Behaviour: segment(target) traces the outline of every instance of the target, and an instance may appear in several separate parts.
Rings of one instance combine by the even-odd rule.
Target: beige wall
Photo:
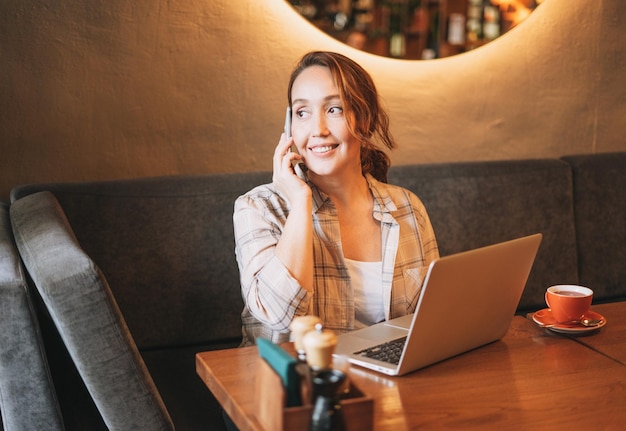
[[[13,185],[32,182],[94,180],[172,174],[188,174],[271,169],[270,157],[282,128],[288,74],[297,57],[311,49],[333,49],[350,55],[371,71],[391,113],[392,128],[401,147],[391,155],[395,164],[449,161],[561,156],[567,154],[625,150],[626,86],[625,28],[626,4],[623,0],[546,0],[522,25],[481,49],[449,59],[419,62],[385,59],[353,50],[318,32],[280,0],[179,0],[161,1],[7,0],[0,2],[0,198],[6,198]]]

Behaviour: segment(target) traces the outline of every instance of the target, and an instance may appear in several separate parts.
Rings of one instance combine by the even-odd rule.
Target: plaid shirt
[[[274,251],[289,213],[289,204],[271,184],[258,186],[236,200],[233,219],[236,245],[235,249],[240,272],[242,293],[245,304],[242,314],[243,332],[243,345],[253,344],[256,337],[264,337],[276,343],[289,341],[289,326],[295,316],[310,314],[318,315],[326,328],[340,333],[355,329],[355,312],[352,286],[342,251],[337,211],[332,201],[309,181],[313,198],[314,293],[309,295],[275,255]],[[404,188],[379,182],[367,174],[367,180],[374,199],[373,217],[381,223],[382,245],[382,287],[386,320],[414,312],[429,264],[439,256],[434,232],[424,206],[417,196]]]

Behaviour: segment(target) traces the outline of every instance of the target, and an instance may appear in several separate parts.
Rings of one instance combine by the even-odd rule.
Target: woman
[[[236,251],[245,306],[242,313],[243,345],[252,344],[259,335],[277,343],[289,340],[289,326],[295,316],[311,314],[319,316],[326,329],[344,332],[403,315],[414,311],[428,266],[438,255],[435,236],[424,206],[416,195],[405,189],[385,183],[390,160],[378,146],[392,149],[395,145],[389,131],[389,118],[382,108],[372,79],[362,67],[343,55],[329,52],[310,52],[302,58],[292,73],[288,88],[288,101],[292,111],[292,137],[282,134],[273,156],[273,183],[259,186],[237,199],[234,212]],[[297,151],[290,151],[292,144]]]

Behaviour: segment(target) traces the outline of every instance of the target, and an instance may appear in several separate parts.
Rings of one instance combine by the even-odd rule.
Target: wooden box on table
[[[258,422],[268,431],[308,430],[314,406],[309,405],[294,407],[285,407],[285,401],[286,397],[280,376],[274,372],[264,359],[259,357],[258,373],[255,386],[256,414]],[[366,396],[352,384],[349,392],[351,397],[339,400],[347,431],[371,431],[373,420],[373,399]]]

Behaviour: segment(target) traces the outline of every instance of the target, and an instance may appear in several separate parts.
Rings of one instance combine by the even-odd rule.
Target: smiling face
[[[361,176],[360,147],[360,141],[350,132],[347,121],[347,116],[351,114],[345,110],[336,85],[329,68],[321,66],[310,66],[302,71],[295,80],[291,89],[292,111],[292,133],[296,147],[303,157],[310,174],[322,176],[351,174],[355,173]]]

